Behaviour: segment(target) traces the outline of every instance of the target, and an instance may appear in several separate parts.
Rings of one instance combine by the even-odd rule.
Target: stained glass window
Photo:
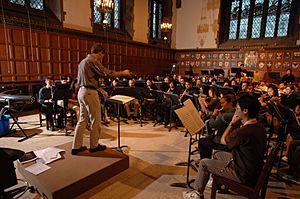
[[[30,0],[30,7],[36,9],[43,10],[44,9],[43,4],[43,0]]]
[[[40,10],[44,10],[44,5],[43,0],[9,0],[10,2],[15,4],[22,5],[24,6],[29,4],[29,5],[31,8]]]
[[[149,0],[149,13],[150,23],[149,31],[151,38],[157,39],[161,39],[161,30],[160,26],[162,22],[163,16],[163,1],[159,0]]]
[[[120,0],[115,0],[114,15],[114,28],[119,29],[120,29]]]
[[[16,4],[21,5],[25,5],[25,0],[9,0],[10,2]]]
[[[289,22],[290,14],[291,4],[292,0],[283,0],[282,3],[280,15],[279,19],[278,30],[277,36],[281,37],[283,36],[287,36],[287,29]]]
[[[262,38],[283,37],[288,35],[291,8],[293,0],[230,0],[230,7],[229,26],[228,39],[230,40],[252,38]],[[252,16],[252,21],[250,21],[250,16]]]
[[[163,15],[162,11],[163,13],[162,8],[162,4],[159,4],[158,11],[158,25],[159,23],[158,32],[158,38],[161,38],[161,30],[160,25],[162,22],[162,13]]]
[[[231,5],[231,15],[229,35],[229,39],[236,39],[237,35],[237,26],[238,20],[239,8],[239,4],[240,0],[236,0],[238,1],[233,1]]]
[[[157,27],[156,18],[157,9],[157,5],[156,1],[153,2],[153,6],[152,21],[152,28],[153,26],[152,33],[152,38],[156,38]]]
[[[97,0],[94,0],[94,4],[93,9],[94,7],[94,13],[93,11],[94,15],[94,23],[99,24],[101,23],[101,15],[98,10],[97,7]]]
[[[255,1],[253,17],[252,28],[252,32],[251,37],[254,38],[258,38],[260,37],[261,27],[263,11],[263,0],[257,0]]]
[[[242,3],[241,17],[240,22],[240,27],[239,38],[242,39],[247,38],[248,23],[249,19],[250,2],[250,0],[244,0]]]
[[[121,4],[120,0],[115,0],[114,3],[114,9],[112,13],[100,13],[97,8],[97,4],[98,0],[93,0],[94,7],[93,8],[93,19],[95,24],[99,24],[103,23],[104,19],[107,24],[108,27],[112,27],[118,29],[120,29],[120,22],[121,8]]]
[[[265,37],[274,37],[275,29],[276,18],[276,14],[278,6],[278,0],[271,0],[269,1],[268,12],[266,26],[266,27]]]

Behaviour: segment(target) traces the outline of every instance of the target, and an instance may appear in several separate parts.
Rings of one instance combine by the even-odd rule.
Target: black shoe
[[[132,116],[132,120],[137,121],[137,117],[136,116]]]
[[[71,152],[72,155],[77,155],[77,154],[86,150],[87,150],[87,147],[85,146],[83,146],[78,149],[72,149]]]
[[[55,127],[52,126],[48,129],[51,131],[55,131]]]
[[[102,151],[106,149],[107,147],[104,145],[97,144],[99,145],[95,148],[92,148],[88,150],[93,153],[93,152]]]

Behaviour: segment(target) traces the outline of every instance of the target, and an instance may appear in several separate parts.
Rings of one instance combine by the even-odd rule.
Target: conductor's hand
[[[103,90],[102,92],[101,92],[104,97],[108,97],[109,96],[107,92]]]
[[[126,76],[130,76],[131,74],[130,70],[126,69],[127,70],[123,70],[123,75]]]

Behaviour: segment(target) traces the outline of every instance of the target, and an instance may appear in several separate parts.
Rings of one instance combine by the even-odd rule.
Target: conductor
[[[86,58],[81,61],[78,67],[78,83],[79,85],[78,100],[80,107],[80,115],[79,120],[76,126],[72,149],[71,154],[76,155],[81,152],[87,150],[87,146],[83,146],[83,135],[89,121],[90,123],[90,147],[89,152],[95,152],[105,150],[107,146],[97,143],[100,136],[100,127],[101,117],[100,102],[98,94],[98,91],[102,93],[104,97],[108,96],[107,92],[100,88],[98,83],[98,79],[102,77],[109,76],[126,76],[130,75],[130,70],[118,71],[118,72],[109,70],[102,65],[102,61],[105,54],[105,50],[101,44],[94,44],[91,49],[91,54],[88,54]]]

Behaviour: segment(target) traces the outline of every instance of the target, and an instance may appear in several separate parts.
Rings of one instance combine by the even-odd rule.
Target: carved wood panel
[[[112,43],[106,40],[96,40],[83,36],[75,36],[71,34],[60,33],[41,30],[30,30],[26,28],[21,28],[10,26],[6,26],[5,32],[3,26],[0,26],[0,56],[0,82],[19,81],[33,81],[40,80],[49,75],[53,75],[56,79],[63,75],[68,75],[76,77],[78,64],[89,53],[93,44],[98,43],[102,43],[107,50],[107,54],[104,58],[104,65],[111,69],[122,70],[128,68],[134,72],[140,74],[160,74],[165,68],[169,68],[173,61],[174,55],[174,51],[143,46],[140,44],[116,42]],[[161,59],[168,59],[164,61]]]

